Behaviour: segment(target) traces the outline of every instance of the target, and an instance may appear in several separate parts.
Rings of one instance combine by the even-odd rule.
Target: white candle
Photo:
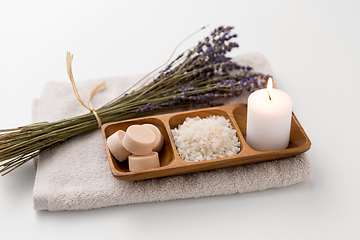
[[[272,89],[272,81],[269,77],[268,89],[263,89],[256,91],[250,95],[248,99],[247,120],[246,141],[254,150],[263,151],[286,149],[289,143],[291,123],[292,113],[292,101],[290,96],[286,93],[277,89]]]

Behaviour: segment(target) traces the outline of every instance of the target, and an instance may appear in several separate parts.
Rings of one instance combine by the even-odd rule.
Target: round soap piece
[[[158,153],[154,151],[147,155],[131,155],[128,157],[129,165],[129,169],[131,172],[134,171],[139,171],[151,169],[160,167],[159,156],[158,158]]]
[[[123,144],[124,148],[130,152],[135,155],[147,155],[151,153],[153,148],[156,137],[152,130],[144,126],[138,125],[132,125],[127,128],[123,140]]]
[[[155,136],[156,136],[153,148],[153,151],[160,152],[162,148],[164,143],[164,139],[163,136],[160,131],[155,125],[151,124],[144,124],[141,126],[145,126],[154,132]]]
[[[130,152],[126,150],[123,146],[122,141],[125,134],[125,132],[121,130],[119,130],[107,138],[107,144],[109,149],[112,154],[117,160],[121,162],[128,158],[128,157],[130,154]]]

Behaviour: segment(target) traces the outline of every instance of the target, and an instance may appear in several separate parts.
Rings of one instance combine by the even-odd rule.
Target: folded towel
[[[250,192],[292,185],[309,179],[311,174],[311,166],[306,154],[301,154],[297,156],[278,160],[214,170],[168,177],[132,182],[119,181],[112,177],[105,151],[101,130],[95,131],[72,138],[55,148],[43,154],[37,159],[35,167],[36,173],[33,197],[34,209],[55,211],[66,210],[82,210],[135,203],[171,200]],[[53,121],[83,114],[88,111],[79,103],[74,94],[70,83],[64,82],[48,82],[45,87],[40,99],[34,100],[33,115],[35,121]],[[134,84],[142,76],[130,76],[78,82],[77,86],[80,94],[85,100],[93,88],[101,82],[106,81],[106,89],[95,94],[92,101],[95,109],[101,106],[114,98]],[[235,57],[234,60],[240,64],[252,66],[254,70],[266,74],[272,74],[269,63],[261,54],[248,54]],[[248,99],[245,93],[243,96],[230,100],[227,104],[244,103]]]

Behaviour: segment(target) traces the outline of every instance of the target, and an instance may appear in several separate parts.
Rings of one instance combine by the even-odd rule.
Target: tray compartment
[[[307,137],[304,130],[302,128],[294,113],[292,115],[291,125],[290,136],[289,144],[287,148],[282,150],[276,150],[278,151],[293,150],[297,149],[310,147],[310,142]],[[240,130],[245,140],[246,138],[246,134],[247,112],[247,106],[248,105],[244,104],[238,106],[234,108],[233,113],[236,122],[240,129]],[[268,151],[266,152],[270,152],[272,151]]]
[[[147,123],[155,125],[160,131],[164,138],[164,145],[162,149],[159,153],[160,167],[163,167],[171,164],[174,160],[174,154],[173,150],[171,146],[170,139],[164,123],[159,118],[153,117],[147,118],[142,118],[106,124],[103,126],[103,130],[104,140],[106,148],[107,153],[110,158],[114,168],[117,172],[126,173],[130,173],[128,166],[128,160],[123,160],[125,161],[120,162],[115,159],[110,152],[107,147],[106,141],[105,139],[117,131],[120,130],[126,131],[127,128],[132,125],[141,125]]]
[[[192,118],[199,117],[202,119],[212,116],[222,116],[226,119],[230,121],[230,123],[235,130],[236,130],[236,134],[238,139],[240,143],[240,152],[233,156],[239,155],[242,150],[242,147],[244,140],[239,128],[238,127],[236,122],[235,122],[233,117],[229,115],[226,111],[223,110],[218,108],[211,108],[209,109],[205,109],[194,111],[178,113],[177,115],[175,112],[174,116],[170,117],[169,122],[170,129],[172,130],[176,128],[186,120],[187,117]],[[176,148],[172,135],[171,131],[170,133],[171,135],[171,139],[174,145],[175,149],[177,149]],[[213,159],[211,160],[205,160],[207,161],[206,162],[216,160],[218,159]],[[177,155],[180,157],[177,151],[178,150],[175,150]],[[201,163],[205,162],[205,161],[201,161],[196,163]],[[184,162],[188,162],[186,161],[184,160]]]

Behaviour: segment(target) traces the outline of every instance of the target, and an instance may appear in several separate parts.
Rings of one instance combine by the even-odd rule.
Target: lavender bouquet
[[[215,99],[225,98],[241,95],[242,91],[247,91],[251,92],[264,87],[268,76],[254,72],[250,66],[240,66],[225,55],[239,45],[235,42],[230,41],[237,36],[231,33],[232,27],[226,27],[220,26],[211,32],[209,36],[192,48],[182,53],[154,76],[148,74],[131,88],[110,102],[95,110],[89,107],[90,113],[63,120],[52,122],[42,122],[11,129],[0,130],[0,174],[5,175],[44,152],[60,144],[70,138],[99,128],[100,124],[161,113],[171,108],[197,107],[212,106]]]

